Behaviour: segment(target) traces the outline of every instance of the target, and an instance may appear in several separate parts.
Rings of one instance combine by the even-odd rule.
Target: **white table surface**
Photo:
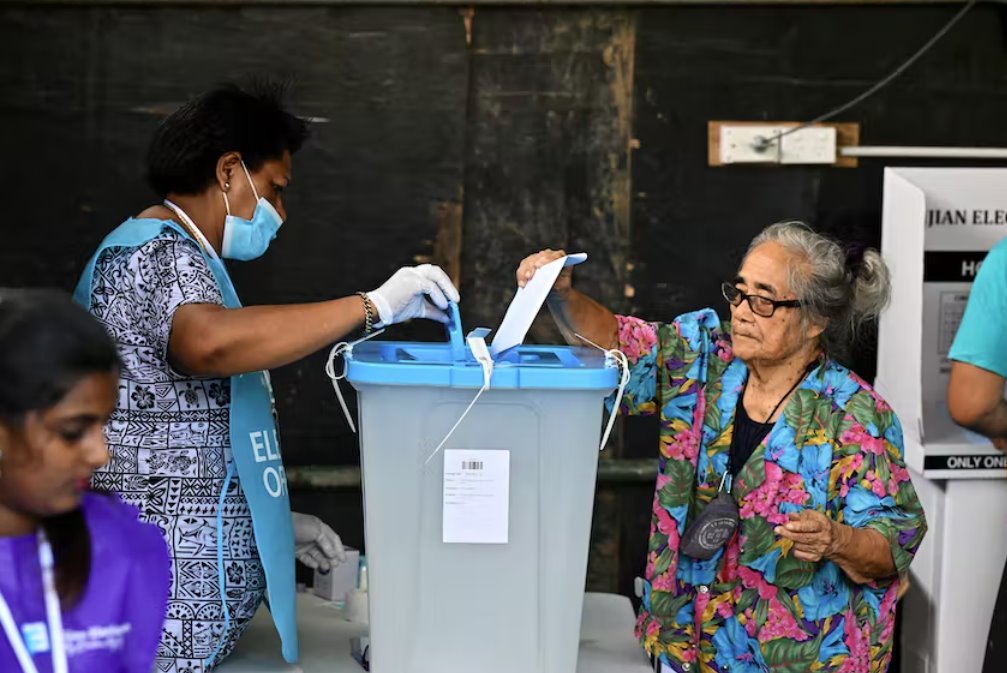
[[[280,654],[279,640],[266,609],[260,610],[247,629],[233,654],[216,670],[220,673],[359,673],[363,670],[351,657],[349,640],[353,637],[366,634],[366,627],[346,621],[335,607],[310,594],[299,594],[298,599],[298,618],[301,661],[296,667],[284,663]],[[587,593],[584,601],[578,673],[652,673],[652,669],[633,634],[635,619],[629,599],[620,595]]]

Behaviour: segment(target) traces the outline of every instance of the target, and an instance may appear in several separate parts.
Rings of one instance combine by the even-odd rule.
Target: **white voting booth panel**
[[[948,480],[944,482],[929,480],[913,472],[913,481],[925,509],[930,529],[911,567],[911,587],[900,607],[902,621],[902,673],[981,673],[989,628],[1007,552],[1007,535],[1003,534],[1007,520],[1007,484],[993,480]]]
[[[947,355],[961,319],[975,275],[989,249],[1007,234],[1007,169],[886,169],[885,192],[881,249],[892,271],[893,299],[880,321],[877,387],[899,414],[907,440],[906,460],[915,471],[933,479],[1007,478],[1007,457],[994,449],[987,439],[955,426],[946,409],[946,390],[950,365]]]
[[[1007,234],[1007,169],[890,168],[885,171],[882,252],[892,272],[892,303],[880,321],[877,388],[894,408],[903,424],[907,462],[928,519],[929,530],[912,567],[912,587],[903,604],[903,673],[981,673],[988,631],[1007,552],[1007,537],[1003,534],[1007,511],[1007,457],[997,451],[987,439],[955,426],[947,410],[946,393],[950,364],[947,356],[963,313],[975,275],[989,249]]]

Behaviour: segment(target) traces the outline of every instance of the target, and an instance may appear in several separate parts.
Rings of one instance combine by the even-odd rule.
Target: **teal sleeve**
[[[949,354],[949,359],[970,364],[1007,378],[1007,238],[992,248],[978,272],[970,294],[964,315]]]

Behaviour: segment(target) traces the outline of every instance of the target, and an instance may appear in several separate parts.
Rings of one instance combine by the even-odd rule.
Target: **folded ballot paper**
[[[494,358],[511,348],[522,344],[529,330],[553,286],[564,268],[582,263],[587,259],[587,253],[575,253],[555,260],[539,269],[531,280],[522,288],[518,289],[493,340],[489,350]]]

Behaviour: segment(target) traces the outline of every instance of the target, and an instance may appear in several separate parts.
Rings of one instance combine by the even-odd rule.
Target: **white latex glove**
[[[291,512],[295,542],[295,557],[302,563],[310,568],[328,571],[345,561],[346,557],[345,551],[340,538],[330,527],[315,516],[307,514]]]
[[[401,268],[379,288],[367,294],[379,313],[379,321],[374,327],[383,327],[416,318],[425,318],[445,323],[449,320],[446,311],[449,301],[458,302],[460,297],[458,292],[447,275],[440,267],[428,264],[418,266]]]

